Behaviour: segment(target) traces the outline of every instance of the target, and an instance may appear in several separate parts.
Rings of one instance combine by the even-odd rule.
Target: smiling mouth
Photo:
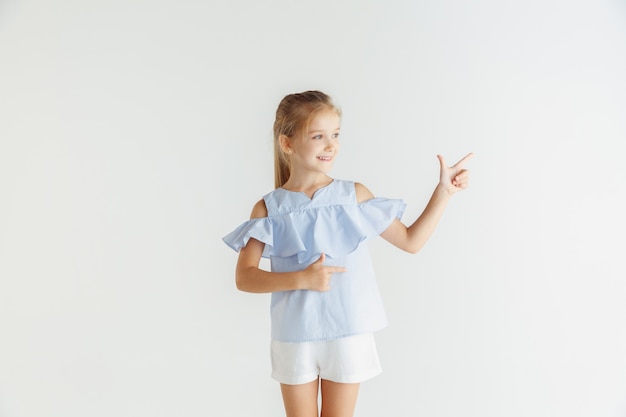
[[[330,156],[318,156],[317,158],[322,161],[331,161],[332,159],[332,157]]]

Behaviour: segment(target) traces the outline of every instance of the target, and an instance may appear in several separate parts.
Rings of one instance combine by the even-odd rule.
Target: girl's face
[[[340,119],[338,115],[335,111],[330,109],[321,111],[315,115],[311,121],[307,131],[302,136],[291,141],[291,157],[292,169],[302,169],[327,174],[331,169],[340,147],[339,141]]]

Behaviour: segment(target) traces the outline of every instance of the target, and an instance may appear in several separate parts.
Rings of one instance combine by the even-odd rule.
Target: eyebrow
[[[322,129],[318,129],[320,130],[312,130],[308,131],[309,135],[311,133],[321,132],[323,132],[326,130]],[[332,131],[335,131],[340,130],[340,127],[337,127],[337,128]]]

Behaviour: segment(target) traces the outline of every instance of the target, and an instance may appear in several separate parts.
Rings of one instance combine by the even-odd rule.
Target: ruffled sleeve
[[[402,199],[373,198],[358,204],[334,205],[321,207],[314,209],[295,211],[264,218],[253,219],[244,223],[223,239],[226,244],[237,251],[246,245],[250,238],[254,238],[265,244],[262,257],[275,256],[285,258],[296,255],[299,264],[307,264],[316,259],[323,253],[332,258],[339,258],[347,255],[357,249],[362,242],[379,235],[391,225],[394,220],[402,218],[406,205]]]
[[[401,199],[374,198],[365,201],[357,205],[360,215],[363,232],[366,238],[377,236],[387,229],[396,218],[401,219],[407,204]]]
[[[223,241],[234,250],[238,252],[247,245],[248,241],[253,238],[265,244],[265,247],[262,256],[268,258],[272,252],[273,242],[273,230],[271,220],[267,217],[262,218],[257,218],[246,221],[229,234],[223,237]]]

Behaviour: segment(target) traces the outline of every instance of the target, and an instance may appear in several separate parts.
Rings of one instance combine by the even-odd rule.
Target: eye
[[[337,132],[333,134],[332,137],[334,138],[338,138],[339,137],[339,133]]]
[[[318,135],[313,136],[313,139],[322,139],[322,135],[320,134]]]

